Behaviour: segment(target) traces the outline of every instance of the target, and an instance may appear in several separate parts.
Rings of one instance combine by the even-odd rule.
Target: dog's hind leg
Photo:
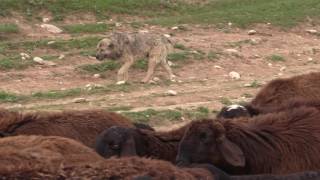
[[[163,58],[162,56],[161,63],[162,67],[166,70],[169,75],[171,81],[172,79],[172,82],[175,78],[176,77],[173,73],[171,68],[168,63],[166,59],[166,56],[164,56]]]

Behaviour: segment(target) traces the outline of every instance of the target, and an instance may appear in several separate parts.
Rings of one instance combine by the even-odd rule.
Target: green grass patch
[[[223,104],[224,105],[229,106],[227,105],[232,105],[232,102],[229,98],[223,97],[219,99],[219,102]]]
[[[0,91],[0,102],[16,102],[23,99],[25,98],[22,96],[21,96],[14,94],[3,91]]]
[[[268,56],[267,55],[266,59],[273,62],[283,62],[287,60],[283,57],[283,56],[275,54],[272,55]]]
[[[190,60],[190,53],[186,51],[184,51],[182,52],[171,53],[167,55],[169,56],[167,57],[169,61],[176,62],[184,62],[188,60],[189,58]]]
[[[30,66],[34,65],[34,62],[30,60],[23,60],[19,57],[9,57],[11,58],[6,58],[0,59],[0,70],[10,70],[14,69],[18,70],[25,69]]]
[[[262,86],[262,85],[259,81],[255,80],[248,85],[250,86],[246,86],[252,88],[257,88]]]
[[[132,67],[136,69],[139,69],[146,70],[148,66],[148,61],[145,59],[140,59],[138,60],[134,63]]]
[[[83,71],[94,74],[101,73],[108,71],[111,71],[119,68],[120,67],[120,63],[116,61],[110,60],[106,60],[108,61],[103,61],[102,63],[92,64],[80,65],[82,66],[77,67],[78,70]]]
[[[220,58],[219,55],[222,54],[214,51],[209,51],[207,55],[208,60],[213,61],[217,60]]]
[[[122,112],[122,114],[136,122],[147,123],[156,123],[161,124],[166,121],[172,122],[173,121],[179,121],[183,118],[192,119],[197,119],[206,118],[209,116],[210,112],[208,108],[204,107],[199,107],[195,109],[183,109],[179,108],[172,110],[160,110],[148,109],[143,111],[133,112]]]
[[[182,44],[178,44],[178,43],[174,45],[174,48],[182,50],[187,50],[189,49]]]
[[[58,40],[53,40],[47,39],[35,41],[26,41],[12,42],[8,41],[4,42],[0,42],[0,53],[5,54],[15,54],[21,51],[22,50],[28,51],[32,51],[35,49],[51,49],[63,51],[67,51],[77,49],[91,49],[96,46],[98,42],[101,38],[100,37],[92,36],[94,37],[73,38],[75,39],[66,40],[56,39]]]
[[[59,99],[67,97],[71,97],[78,96],[82,94],[84,90],[80,88],[73,88],[75,89],[63,90],[55,90],[44,92],[37,92],[32,94],[31,97],[35,98],[46,99]]]
[[[19,27],[15,24],[0,24],[0,36],[2,32],[3,33],[18,33],[19,31]]]
[[[103,24],[77,24],[67,25],[63,26],[63,28],[66,32],[71,34],[86,33],[99,33],[108,31],[110,28],[110,26],[106,24],[102,23]]]
[[[267,0],[218,0],[210,1],[202,5],[195,5],[186,3],[182,1],[146,0],[56,0],[2,0],[0,4],[0,15],[4,16],[8,16],[14,11],[18,11],[27,17],[34,18],[38,12],[49,11],[53,16],[54,20],[60,20],[69,15],[85,13],[95,14],[99,18],[104,18],[114,14],[126,14],[132,16],[136,16],[149,17],[148,22],[168,26],[193,23],[212,24],[226,24],[231,21],[235,26],[244,27],[257,23],[265,23],[269,22],[275,25],[286,27],[291,27],[304,20],[307,16],[312,17],[319,17],[320,11],[320,4],[318,0]]]

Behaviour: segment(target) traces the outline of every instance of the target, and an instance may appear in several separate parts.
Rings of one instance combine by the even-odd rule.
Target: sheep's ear
[[[234,166],[244,167],[245,165],[245,159],[244,154],[240,147],[232,142],[227,138],[227,137],[223,136],[219,138],[219,143],[220,143],[218,147],[224,158],[227,162]]]
[[[132,156],[133,156],[137,155],[136,151],[136,147],[134,138],[133,136],[129,136],[126,142],[123,144],[121,152],[121,157]]]

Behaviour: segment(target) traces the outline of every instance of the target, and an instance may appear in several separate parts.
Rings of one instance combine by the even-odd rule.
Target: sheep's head
[[[102,156],[106,158],[108,158],[114,156],[120,157],[137,155],[135,138],[136,134],[135,129],[116,126],[114,126],[107,129],[101,133],[98,137],[96,141],[96,145],[95,150]]]
[[[219,113],[218,112],[217,118],[226,118],[231,119],[229,118],[246,117],[250,117],[250,113],[247,108],[241,105],[234,104],[234,105],[227,106],[222,108]]]
[[[177,163],[181,165],[187,165],[191,163],[210,163],[215,165],[226,164],[237,167],[243,167],[245,164],[245,159],[242,151],[239,146],[230,141],[226,136],[224,126],[218,121],[207,119],[203,119],[205,120],[196,121],[190,124],[189,128],[186,132],[181,142],[180,142],[177,159]]]

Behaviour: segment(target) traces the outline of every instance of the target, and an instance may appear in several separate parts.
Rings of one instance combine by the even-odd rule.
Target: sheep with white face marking
[[[283,107],[287,105],[288,101],[299,101],[304,100],[309,101],[320,100],[320,83],[320,73],[319,72],[315,73],[312,73],[300,75],[289,78],[277,79],[273,80],[266,85],[260,90],[256,96],[251,102],[243,106],[239,105],[236,109],[235,105],[223,107],[216,117],[220,118],[226,118],[247,117],[257,115],[266,112],[275,111],[279,107]]]

